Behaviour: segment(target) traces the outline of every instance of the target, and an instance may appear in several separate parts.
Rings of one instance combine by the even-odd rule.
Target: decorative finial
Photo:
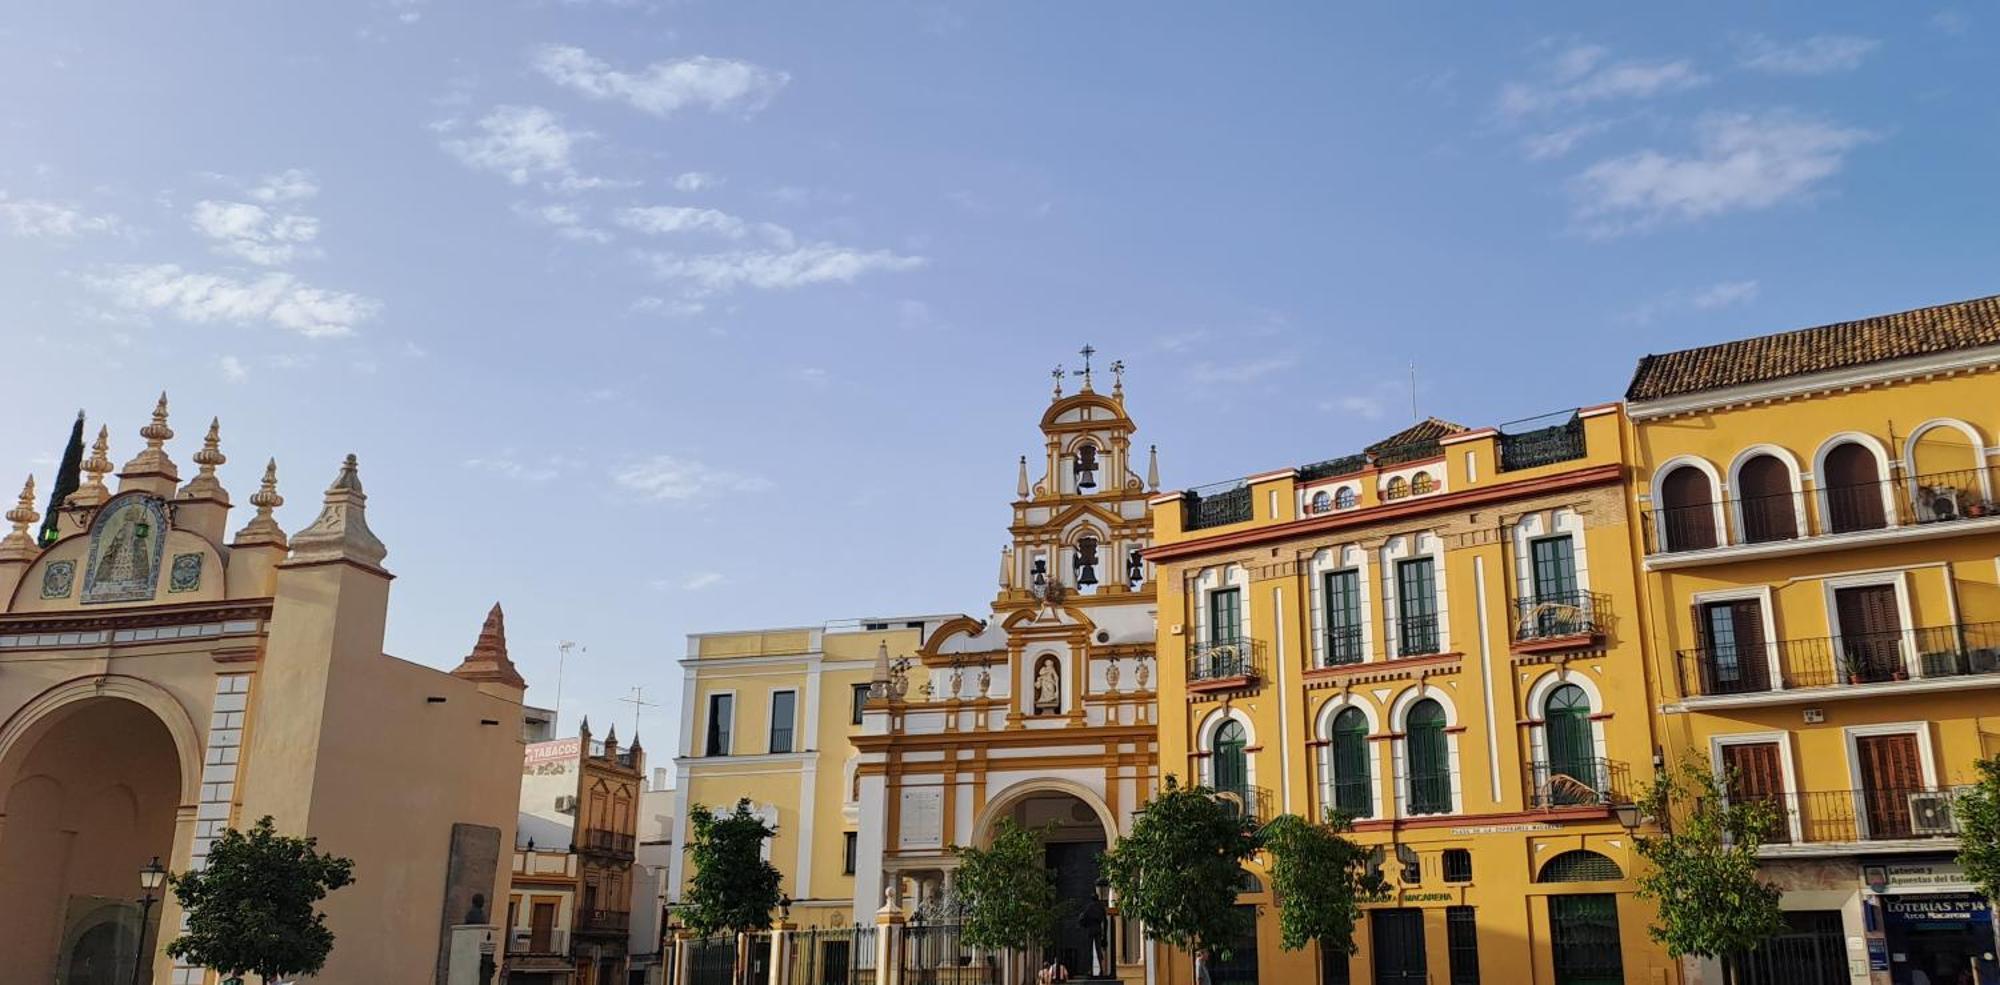
[[[1013,578],[1013,563],[1014,553],[1013,546],[1009,544],[1003,546],[1000,564],[999,579],[999,587],[1004,591],[1012,588]]]
[[[216,476],[216,468],[228,461],[219,448],[219,418],[212,418],[201,448],[191,457],[198,466],[198,473],[180,492],[180,499],[209,498],[227,504],[228,496]]]
[[[1122,387],[1122,377],[1125,367],[1122,360],[1117,360],[1109,367],[1114,375],[1114,384],[1113,397],[1122,401],[1123,394]]]
[[[1081,392],[1092,392],[1092,376],[1091,359],[1096,351],[1093,346],[1087,344],[1078,351],[1084,361],[1083,369],[1075,374],[1082,377],[1082,383]]]
[[[273,544],[280,547],[288,545],[286,535],[276,522],[273,515],[274,510],[284,504],[285,500],[278,492],[275,458],[268,460],[258,491],[249,497],[249,502],[256,510],[254,517],[236,536],[233,546],[248,546],[262,544]]]
[[[174,433],[168,425],[168,396],[163,390],[152,413],[152,423],[142,428],[140,434],[147,442],[147,449],[159,450],[165,442],[173,437]]]
[[[1030,488],[1025,454],[1019,457],[1017,487],[1017,495],[1024,500],[1029,496]]]
[[[1062,396],[1062,381],[1067,374],[1063,366],[1059,365],[1051,370],[1051,375],[1054,381],[1053,392],[1053,399],[1060,399]]]
[[[0,540],[0,560],[28,560],[33,558],[37,551],[33,538],[27,530],[41,518],[34,507],[34,479],[31,473],[27,479],[16,505],[4,514],[5,518],[12,526],[12,530]]]
[[[166,393],[162,392],[151,415],[151,423],[141,428],[139,433],[146,443],[141,451],[125,464],[120,473],[121,479],[141,477],[163,477],[169,482],[178,480],[177,468],[164,450],[164,443],[174,437],[175,433],[168,424],[168,399]],[[173,488],[169,487],[160,494],[171,494]]]
[[[357,457],[350,453],[345,458],[340,471],[325,493],[322,511],[312,525],[292,537],[291,563],[327,561],[354,561],[370,567],[379,567],[388,550],[368,527],[365,517],[366,497],[359,479]]]
[[[104,476],[112,471],[113,465],[109,459],[108,426],[100,426],[100,431],[93,444],[90,455],[81,464],[81,468],[88,478],[65,501],[64,505],[75,507],[94,507],[100,505],[111,496],[104,482]]]
[[[1147,478],[1149,490],[1157,492],[1159,488],[1159,475],[1157,445],[1149,445],[1148,473]]]

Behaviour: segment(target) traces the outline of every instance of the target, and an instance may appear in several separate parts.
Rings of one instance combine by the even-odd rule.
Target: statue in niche
[[[1033,709],[1036,714],[1059,714],[1062,708],[1060,672],[1057,658],[1052,655],[1045,655],[1037,661],[1034,682],[1034,704]]]

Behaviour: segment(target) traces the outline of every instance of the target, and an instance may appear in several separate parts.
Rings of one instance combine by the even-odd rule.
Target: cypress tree
[[[42,526],[39,533],[39,543],[45,547],[57,540],[58,511],[68,496],[79,488],[81,463],[84,455],[84,438],[85,412],[79,410],[62,460],[51,491]]]

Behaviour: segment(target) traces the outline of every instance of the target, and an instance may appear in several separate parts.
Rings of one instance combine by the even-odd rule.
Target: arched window
[[[1310,513],[1317,514],[1328,512],[1331,508],[1332,501],[1330,496],[1324,491],[1319,491],[1314,494],[1311,500]]]
[[[1246,745],[1248,741],[1243,726],[1235,719],[1223,721],[1215,733],[1211,773],[1213,787],[1220,792],[1242,795],[1247,792],[1248,786]]]
[[[1384,499],[1389,500],[1404,498],[1409,495],[1409,484],[1403,477],[1399,476],[1389,480],[1384,495]]]
[[[1871,449],[1857,442],[1850,441],[1836,446],[1825,454],[1821,475],[1827,506],[1829,530],[1835,533],[1882,528],[1887,525],[1883,502],[1882,476],[1877,459]]]
[[[1546,790],[1545,802],[1558,805],[1594,803],[1598,800],[1599,774],[1596,758],[1589,698],[1582,688],[1574,684],[1563,684],[1552,690],[1544,702],[1543,715],[1546,752],[1546,775],[1538,785]]]
[[[1978,480],[1975,476],[1957,474],[1980,468],[1983,450],[1972,435],[1955,422],[1949,423],[1938,422],[1921,427],[1909,446],[1909,472],[1918,477],[1921,485],[1946,485],[1962,488],[1978,488]]]
[[[1079,589],[1089,592],[1099,583],[1097,569],[1099,565],[1098,540],[1091,536],[1084,536],[1077,540],[1074,555],[1075,583]]]
[[[1795,539],[1798,535],[1790,468],[1773,454],[1757,454],[1744,461],[1738,469],[1736,487],[1741,506],[1743,540],[1749,544]]]
[[[1615,861],[1608,857],[1593,851],[1578,849],[1558,854],[1543,865],[1536,879],[1538,883],[1554,883],[1615,881],[1623,878],[1623,873]]]
[[[1097,486],[1095,476],[1099,466],[1097,450],[1094,445],[1086,442],[1076,446],[1074,457],[1074,472],[1076,488],[1081,491],[1089,491]]]
[[[1334,501],[1335,507],[1339,509],[1348,509],[1357,505],[1358,495],[1354,487],[1342,487],[1336,491]]]
[[[1333,719],[1329,747],[1330,781],[1332,792],[1329,806],[1351,817],[1368,817],[1372,815],[1373,797],[1368,745],[1368,725],[1365,714],[1358,708],[1349,707],[1337,713]]]
[[[1416,815],[1448,813],[1452,809],[1451,780],[1449,773],[1449,752],[1445,733],[1446,713],[1436,700],[1426,698],[1419,701],[1410,708],[1406,717],[1405,752],[1408,774],[1408,797],[1410,813]]]
[[[1411,484],[1412,495],[1424,495],[1435,491],[1437,487],[1436,480],[1426,471],[1420,471],[1412,477]]]
[[[1682,465],[1669,472],[1661,482],[1658,513],[1666,550],[1675,551],[1716,547],[1718,542],[1714,513],[1714,494],[1708,475],[1694,465]]]

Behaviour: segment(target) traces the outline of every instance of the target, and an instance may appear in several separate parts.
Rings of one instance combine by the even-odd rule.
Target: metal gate
[[[737,938],[733,935],[692,939],[685,943],[690,948],[689,975],[689,985],[733,985],[737,947]]]
[[[1550,895],[1549,899],[1553,959],[1556,985],[1621,985],[1624,981],[1615,895],[1609,894]]]
[[[1368,911],[1375,985],[1428,985],[1428,977],[1422,911],[1414,908],[1389,908]]]
[[[1737,985],[1847,985],[1850,979],[1841,916],[1837,910],[1787,913],[1793,932],[1772,937],[1752,951],[1731,957]]]

